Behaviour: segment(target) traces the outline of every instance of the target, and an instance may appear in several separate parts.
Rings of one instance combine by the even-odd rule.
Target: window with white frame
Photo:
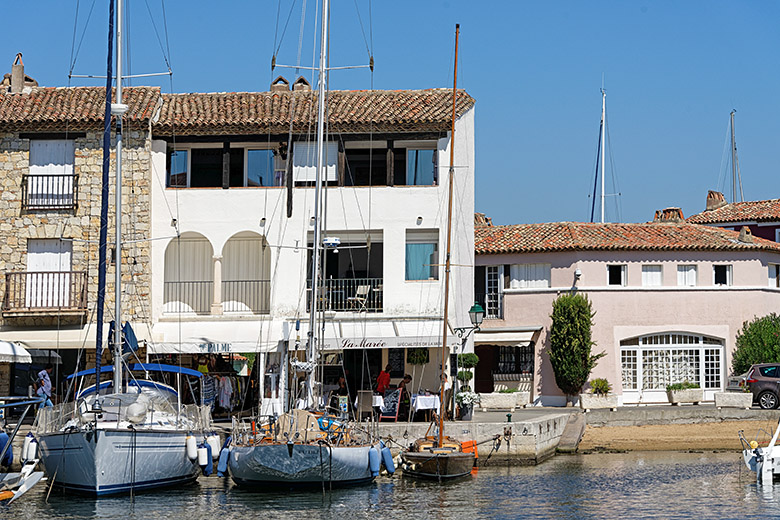
[[[405,279],[408,281],[425,280],[437,280],[439,271],[438,264],[438,230],[407,230],[406,237]]]
[[[780,264],[768,264],[768,283],[769,287],[780,288]]]
[[[732,282],[733,272],[732,265],[713,265],[713,281],[714,285],[718,285],[731,286]]]
[[[496,266],[486,266],[485,275],[486,288],[485,301],[485,318],[502,318],[502,312],[501,306],[502,302],[502,290],[503,266],[498,265]]]
[[[295,182],[315,182],[316,178],[317,156],[317,142],[295,142],[293,148],[293,177]],[[325,179],[329,182],[338,180],[338,172],[337,168],[338,156],[338,150],[337,143],[333,142],[326,142],[324,149],[325,155],[323,162],[325,169]]]
[[[724,360],[723,341],[717,338],[680,333],[664,333],[620,340],[622,381],[624,390],[649,390],[664,391],[667,385],[684,382],[697,383],[705,390],[714,390],[722,388],[724,372]]]
[[[533,264],[515,264],[510,266],[510,278],[509,287],[513,289],[522,288],[545,288],[550,287],[551,269],[551,264],[539,263]]]
[[[683,264],[677,266],[677,286],[696,286],[697,282],[697,266],[693,264],[681,265]]]
[[[642,265],[642,285],[646,287],[653,287],[662,285],[662,265]]]
[[[275,149],[261,147],[257,145],[237,144],[233,143],[227,148],[219,143],[212,143],[201,145],[177,145],[177,149],[169,151],[168,160],[167,187],[224,187],[224,172],[227,167],[228,173],[228,187],[257,187],[280,186],[284,184],[285,162]]]
[[[436,171],[437,173],[436,162],[437,154],[435,149],[419,148],[408,148],[406,151],[406,185],[432,185],[436,184]]]
[[[627,266],[623,264],[621,265],[607,265],[607,284],[610,286],[626,286],[627,282],[626,270]]]
[[[26,189],[25,204],[28,209],[43,208],[69,208],[74,206],[74,176],[75,144],[74,140],[58,139],[34,139],[30,141],[29,162],[29,173],[26,177]]]

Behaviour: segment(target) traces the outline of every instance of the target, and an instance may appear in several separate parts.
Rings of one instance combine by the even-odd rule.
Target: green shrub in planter
[[[461,354],[458,354],[458,367],[460,367],[468,369],[476,367],[479,362],[479,358],[476,354],[472,353],[465,353]]]
[[[591,381],[590,385],[592,393],[600,396],[604,396],[608,395],[611,390],[611,386],[606,378],[596,378]]]
[[[691,383],[687,381],[683,381],[685,382],[671,384],[666,386],[666,391],[671,391],[691,389],[696,389],[701,387],[698,383]]]
[[[519,391],[517,388],[506,388],[508,389],[503,389],[498,391],[498,393],[515,393]]]
[[[429,361],[429,352],[427,348],[415,348],[407,350],[407,363],[414,365],[426,365]]]
[[[457,375],[457,379],[465,384],[466,384],[473,378],[473,374],[471,371],[467,370],[460,370]]]

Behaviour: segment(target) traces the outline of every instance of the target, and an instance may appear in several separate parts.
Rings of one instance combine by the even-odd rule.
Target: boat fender
[[[223,477],[227,477],[228,461],[230,453],[229,448],[225,447],[220,452],[219,460],[217,467],[217,472],[218,476]]]
[[[186,454],[189,459],[194,461],[198,456],[196,438],[192,435],[187,435],[185,444],[186,446]]]
[[[206,443],[210,446],[212,455],[214,459],[218,459],[220,452],[220,439],[217,433],[212,432],[212,433],[206,436]]]
[[[13,450],[10,446],[6,453],[2,461],[0,461],[0,465],[11,466],[13,459]],[[0,435],[0,453],[4,449],[7,444],[10,443],[10,439],[8,435],[4,431]]]
[[[472,453],[475,455],[475,459],[477,459],[478,455],[477,442],[473,440],[467,441],[462,442],[461,447],[463,453]]]
[[[36,460],[38,457],[38,440],[33,437],[30,441],[27,450],[25,454],[27,460]]]
[[[29,450],[29,446],[34,437],[32,433],[28,433],[24,438],[23,447],[21,453],[21,457],[23,461],[29,460],[28,454]]]
[[[205,476],[210,476],[213,471],[213,460],[211,447],[209,443],[204,443],[202,446],[206,453],[205,457],[206,461],[205,462],[205,466],[202,466],[202,471]],[[199,451],[199,463],[200,461],[200,449]]]
[[[207,445],[205,444],[199,444],[197,451],[197,459],[199,467],[205,467],[207,463],[207,458],[208,454]]]
[[[372,476],[375,477],[379,475],[380,465],[380,455],[379,450],[375,447],[371,447],[369,451],[369,464]]]
[[[395,466],[391,452],[390,447],[382,446],[381,451],[382,461],[386,469],[389,474],[394,474],[395,470]]]

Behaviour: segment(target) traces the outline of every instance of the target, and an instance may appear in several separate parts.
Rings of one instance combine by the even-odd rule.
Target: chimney
[[[271,84],[270,89],[271,92],[284,92],[289,91],[289,81],[282,76],[278,76]]]
[[[712,190],[709,190],[707,195],[706,204],[706,211],[711,211],[727,205],[724,195],[720,192]]]
[[[474,222],[476,226],[489,226],[487,227],[493,226],[492,218],[487,216],[483,213],[475,212],[474,216],[476,221]]]
[[[10,93],[22,93],[24,88],[25,79],[24,70],[24,65],[22,61],[22,53],[18,53],[12,66],[11,81],[11,86]]]
[[[656,210],[654,218],[654,222],[669,223],[679,223],[684,221],[684,217],[681,208],[674,207],[670,207],[662,210]]]
[[[738,240],[741,242],[750,244],[754,243],[753,236],[750,228],[746,226],[742,226],[740,230],[739,236]]]
[[[294,83],[293,87],[293,91],[307,91],[312,89],[308,81],[301,75]]]

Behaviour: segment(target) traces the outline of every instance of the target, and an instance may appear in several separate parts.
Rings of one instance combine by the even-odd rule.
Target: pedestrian
[[[51,400],[52,386],[50,375],[53,369],[53,365],[50,363],[45,366],[45,368],[38,373],[38,380],[37,378],[38,386],[37,395],[44,398],[44,401],[40,404],[40,408],[54,406]]]
[[[390,377],[391,366],[392,365],[388,364],[383,371],[380,372],[377,378],[377,384],[376,391],[383,396],[390,386],[391,376]]]

